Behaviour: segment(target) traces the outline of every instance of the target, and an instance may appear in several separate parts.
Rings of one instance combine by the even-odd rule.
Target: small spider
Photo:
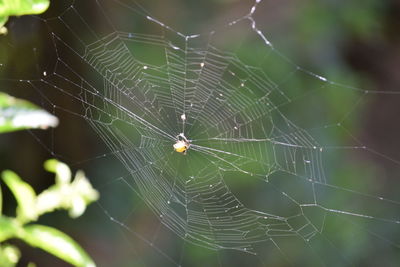
[[[175,151],[183,154],[186,155],[188,148],[189,150],[190,144],[189,140],[185,137],[183,133],[180,133],[177,137],[176,135],[177,140],[175,144],[173,146]]]

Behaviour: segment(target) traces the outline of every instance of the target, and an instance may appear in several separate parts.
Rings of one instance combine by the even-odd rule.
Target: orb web
[[[92,2],[101,18],[100,22],[90,21],[84,16],[88,12],[86,4],[72,2],[56,16],[37,18],[47,29],[44,34],[53,49],[45,52],[54,59],[53,65],[41,66],[40,77],[10,80],[36,90],[56,113],[64,112],[86,121],[111,152],[102,158],[116,157],[129,174],[112,182],[121,181],[131,194],[136,194],[154,214],[161,225],[186,243],[216,251],[242,251],[261,258],[268,254],[266,247],[272,245],[285,260],[292,261],[283,239],[296,240],[293,245],[311,250],[318,263],[324,262],[323,255],[317,256],[321,241],[326,240],[326,251],[343,254],[334,244],[331,230],[326,225],[337,218],[377,237],[384,243],[397,247],[398,243],[376,229],[389,225],[395,228],[399,223],[395,210],[400,206],[398,201],[340,185],[325,175],[326,158],[330,159],[330,153],[346,150],[379,153],[363,144],[350,133],[345,125],[346,119],[353,114],[353,105],[346,103],[345,111],[331,121],[324,119],[299,126],[297,122],[302,110],[318,112],[324,102],[317,97],[334,93],[360,101],[373,92],[337,83],[305,69],[291,61],[278,51],[259,28],[255,17],[260,1],[250,4],[243,15],[209,32],[198,34],[184,34],[161,22],[136,2],[128,1]],[[239,52],[220,44],[225,37],[243,30],[262,47],[259,57],[255,62],[241,57]],[[176,266],[182,264],[182,256],[174,258],[166,253],[166,248],[154,245],[152,240],[144,237],[123,218],[114,217],[113,210],[101,206],[108,218],[143,240]],[[321,142],[331,131],[347,131],[352,138],[350,145],[340,145]],[[173,146],[182,134],[191,144],[185,154],[175,152]],[[133,21],[144,27],[131,26],[113,13],[123,9],[133,17]],[[333,194],[347,202],[343,206],[330,202]],[[302,89],[300,79],[307,80],[310,88]],[[53,146],[48,148],[52,154],[63,154]],[[387,213],[381,213],[381,207],[395,206]],[[385,92],[392,97],[398,92]]]

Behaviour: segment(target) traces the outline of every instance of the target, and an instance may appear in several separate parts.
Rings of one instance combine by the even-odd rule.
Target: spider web
[[[142,242],[151,248],[163,266],[190,264],[189,253],[201,248],[204,254],[216,252],[218,260],[210,265],[222,265],[255,260],[258,265],[277,264],[353,264],[364,258],[368,250],[346,252],[345,246],[351,238],[360,238],[362,243],[372,243],[395,259],[399,243],[393,233],[398,233],[398,218],[399,202],[393,197],[384,197],[364,186],[368,183],[353,184],[351,175],[339,171],[343,163],[337,159],[346,151],[378,155],[398,165],[396,160],[368,147],[355,136],[350,123],[358,105],[375,92],[340,84],[309,71],[294,63],[278,51],[259,27],[256,14],[263,3],[258,0],[247,6],[243,14],[206,33],[198,34],[185,34],[163,23],[138,3],[131,1],[99,1],[87,3],[71,2],[45,17],[33,18],[43,25],[43,40],[50,48],[39,52],[52,59],[52,64],[36,65],[39,77],[7,77],[8,81],[33,90],[41,97],[43,107],[50,107],[56,115],[69,114],[90,124],[110,152],[87,161],[111,161],[115,156],[128,172],[120,177],[112,174],[110,180],[98,186],[114,200],[121,197],[122,210],[101,201],[100,207],[106,217],[128,232],[128,243]],[[123,204],[128,195],[135,195],[155,217],[157,230],[140,232],[133,221],[142,212],[132,200]],[[332,94],[343,98],[344,110],[330,116],[308,120],[300,117],[328,110],[326,106]],[[174,152],[172,147],[181,132],[191,143],[186,155]],[[250,58],[234,44],[230,43],[239,32],[244,46],[254,43],[259,44]],[[53,155],[68,159],[67,153],[32,134]],[[329,136],[340,131],[347,137],[345,144],[335,143]],[[132,248],[147,266],[154,262],[137,248]],[[349,237],[337,233],[346,229],[352,233]],[[95,8],[97,19],[87,16]],[[338,168],[329,175],[325,174],[327,168]],[[397,92],[386,92],[386,96],[397,97]],[[179,252],[169,251],[172,243]],[[121,191],[111,190],[117,183]]]

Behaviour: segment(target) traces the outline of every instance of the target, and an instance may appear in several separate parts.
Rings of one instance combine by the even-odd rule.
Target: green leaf
[[[0,25],[4,25],[7,20],[8,20],[8,16],[0,16]]]
[[[0,217],[2,214],[2,210],[3,204],[2,201],[3,203],[2,191],[1,184],[0,187]]]
[[[40,248],[62,259],[67,262],[76,266],[80,266],[91,267],[95,266],[95,264],[88,254],[77,244],[74,240],[64,233],[54,228],[42,225],[30,225],[23,228],[26,230],[22,233],[24,234],[19,237],[24,241],[32,246]]]
[[[42,13],[48,9],[50,3],[49,0],[0,0],[0,34],[6,32],[4,25],[7,21],[9,16],[16,16],[32,14],[38,14]]]
[[[5,245],[0,245],[0,267],[12,267],[16,266],[20,258],[21,254],[19,250],[19,249],[12,245],[7,244]]]
[[[58,124],[58,119],[46,111],[41,109],[35,105],[25,100],[17,99],[7,94],[0,92],[0,133],[33,128],[46,129],[49,127],[56,127]]]
[[[5,216],[0,216],[0,242],[2,242],[8,239],[16,236],[17,232],[21,229],[20,224],[19,224],[14,220],[16,219],[12,219]]]
[[[52,186],[40,193],[37,197],[37,210],[40,215],[60,208],[68,210],[70,217],[76,218],[82,215],[89,204],[99,198],[99,194],[92,186],[81,170],[77,172],[73,181],[71,183],[71,178],[72,174],[70,168],[66,164],[53,159],[45,161],[44,166],[47,171],[52,172],[56,174],[56,183]]]
[[[57,185],[66,184],[70,183],[72,174],[70,168],[66,164],[59,161],[55,159],[50,159],[45,161],[44,166],[45,170],[56,174],[56,183]]]
[[[3,26],[7,21],[8,20],[8,16],[0,16],[0,34],[5,34],[7,33],[7,29]]]
[[[48,9],[50,3],[49,0],[4,0],[0,1],[0,16],[17,16],[31,14],[38,14],[42,13]]]
[[[31,186],[23,181],[17,174],[9,170],[2,171],[2,177],[7,186],[9,187],[17,201],[18,205],[17,210],[17,217],[20,222],[26,222],[38,219],[37,218],[36,203],[36,196],[35,192]]]

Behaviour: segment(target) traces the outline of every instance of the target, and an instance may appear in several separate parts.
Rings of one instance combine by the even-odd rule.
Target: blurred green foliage
[[[0,3],[0,33],[6,33],[7,29],[3,26],[7,21],[9,16],[18,16],[30,14],[38,14],[42,13],[48,9],[50,2],[49,0],[2,0]]]
[[[2,133],[20,130],[29,129],[46,129],[49,127],[56,127],[58,124],[58,119],[46,111],[41,109],[37,106],[25,100],[15,98],[7,94],[0,92],[0,133]]]
[[[40,248],[54,255],[75,266],[95,266],[94,262],[89,256],[74,240],[64,233],[52,227],[36,224],[30,224],[44,214],[59,209],[64,209],[68,210],[71,217],[75,218],[83,214],[87,205],[98,199],[98,192],[93,189],[83,172],[78,171],[73,181],[71,181],[71,172],[68,166],[54,159],[45,162],[45,169],[56,174],[56,181],[54,185],[37,195],[32,187],[21,179],[16,173],[8,170],[2,172],[2,178],[13,194],[16,199],[18,204],[15,218],[9,217],[1,214],[1,209],[2,199],[0,191],[0,267],[7,267],[16,266],[20,257],[20,252],[14,245],[6,244],[3,242],[13,238],[20,239],[34,247]]]

